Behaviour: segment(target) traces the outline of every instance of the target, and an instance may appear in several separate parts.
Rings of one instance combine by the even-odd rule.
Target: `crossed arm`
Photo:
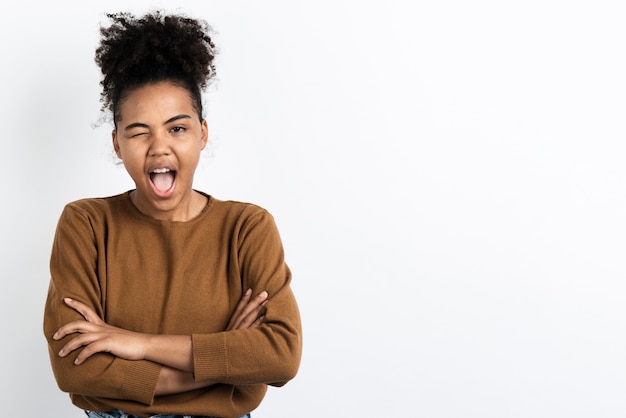
[[[217,382],[207,381],[195,381],[192,374],[193,370],[192,345],[191,336],[183,335],[145,334],[127,330],[107,324],[89,307],[83,303],[66,297],[65,303],[82,315],[84,319],[70,322],[60,327],[53,336],[53,340],[60,340],[71,334],[79,334],[67,343],[59,352],[59,356],[64,357],[76,350],[82,348],[75,360],[75,365],[80,365],[91,356],[100,352],[106,352],[127,360],[148,360],[162,365],[154,396],[168,395],[210,386]],[[268,300],[268,294],[264,291],[254,297],[249,289],[241,299],[227,326],[226,331],[258,327],[264,320],[264,307]]]

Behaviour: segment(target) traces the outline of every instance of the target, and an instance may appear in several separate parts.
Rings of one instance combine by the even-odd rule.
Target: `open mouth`
[[[160,168],[152,171],[149,175],[152,183],[155,190],[161,194],[166,193],[171,190],[175,182],[176,175],[176,171],[171,170],[167,168]]]

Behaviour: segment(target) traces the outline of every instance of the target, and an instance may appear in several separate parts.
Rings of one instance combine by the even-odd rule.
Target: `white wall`
[[[105,1],[17,2],[4,15],[0,27],[3,184],[1,275],[5,286],[0,294],[3,413],[9,416],[83,416],[54,385],[40,323],[48,281],[48,258],[55,225],[63,204],[81,197],[111,195],[133,187],[131,181],[110,155],[110,127],[92,128],[99,115],[99,75],[92,58],[103,12],[175,6],[209,20],[217,31],[219,81],[209,90],[209,115],[212,144],[198,170],[196,186],[220,198],[253,201],[274,213],[283,237],[304,322],[305,351],[299,376],[282,389],[272,389],[254,417],[382,416],[431,417],[623,417],[626,413],[626,337],[625,328],[626,175],[625,156],[626,68],[626,10],[620,1],[316,1]]]

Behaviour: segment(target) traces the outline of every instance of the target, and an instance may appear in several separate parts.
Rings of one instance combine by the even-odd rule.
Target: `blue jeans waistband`
[[[114,410],[107,412],[89,411],[85,411],[85,412],[89,418],[140,418],[140,417],[133,415],[128,414],[123,411],[119,410]],[[202,416],[190,415],[170,414],[158,415],[153,415],[149,418],[216,418],[218,417]],[[251,414],[247,414],[240,417],[241,418],[251,418]]]

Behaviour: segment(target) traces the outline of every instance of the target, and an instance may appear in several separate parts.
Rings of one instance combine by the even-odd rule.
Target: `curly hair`
[[[190,18],[182,15],[169,15],[161,11],[154,11],[139,18],[129,13],[109,13],[110,25],[100,27],[101,41],[95,53],[95,60],[103,75],[101,82],[102,89],[101,94],[102,111],[109,110],[115,124],[119,119],[119,105],[126,95],[132,90],[150,83],[169,81],[186,88],[190,94],[195,109],[202,120],[202,104],[201,93],[216,74],[213,62],[217,50],[209,34],[213,29],[203,20]]]

